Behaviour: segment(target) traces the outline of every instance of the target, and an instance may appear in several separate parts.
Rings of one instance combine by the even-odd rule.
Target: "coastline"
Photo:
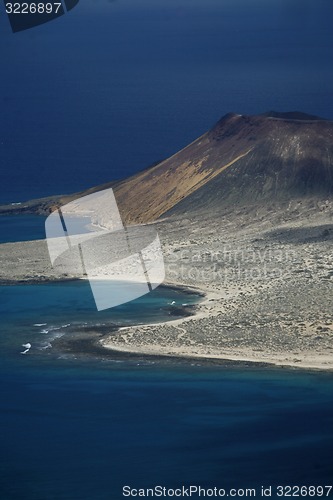
[[[213,346],[189,346],[170,344],[162,346],[160,342],[156,344],[152,342],[157,333],[162,329],[169,330],[169,335],[172,329],[178,332],[177,341],[181,335],[186,335],[186,324],[195,322],[201,319],[210,319],[212,312],[209,302],[217,300],[217,294],[206,292],[204,300],[193,306],[194,314],[190,316],[179,318],[164,322],[141,325],[134,325],[116,328],[112,335],[105,334],[97,343],[111,352],[124,354],[139,355],[154,357],[174,358],[210,362],[234,362],[242,364],[248,363],[259,366],[270,367],[290,368],[315,371],[333,371],[333,361],[332,356],[322,354],[304,353],[296,358],[283,351],[279,353],[263,352],[240,348],[238,352],[233,349],[219,349]],[[140,336],[147,341],[133,343],[133,335]],[[214,314],[218,314],[219,308],[215,307]],[[170,286],[178,287],[174,283]]]
[[[318,203],[308,206],[301,200],[291,204],[267,208],[258,206],[255,212],[242,209],[214,218],[209,214],[203,214],[195,219],[183,218],[166,219],[156,224],[163,246],[168,284],[195,289],[206,296],[195,306],[195,316],[147,326],[129,327],[101,340],[101,345],[108,349],[121,352],[211,360],[231,360],[237,362],[252,362],[265,365],[325,371],[333,371],[333,272],[330,258],[332,241],[327,236],[327,229],[332,227],[332,206]]]
[[[227,360],[324,371],[333,370],[333,271],[331,261],[331,237],[327,237],[328,228],[332,226],[332,206],[310,205],[306,208],[300,202],[291,207],[274,207],[274,211],[258,207],[255,212],[247,212],[242,209],[214,218],[210,215],[193,218],[168,218],[154,223],[162,244],[166,273],[164,285],[204,296],[194,307],[195,314],[161,323],[123,327],[110,335],[105,334],[99,342],[103,349],[121,353],[136,353],[148,356],[162,356],[202,360]],[[29,242],[1,244],[0,266],[1,270],[0,283],[8,285],[71,281],[79,278],[74,275],[65,275],[50,266],[45,240]]]
[[[286,360],[282,357],[273,359],[271,355],[265,357],[251,356],[247,353],[243,355],[215,353],[210,350],[209,354],[181,348],[163,348],[159,345],[155,346],[148,346],[132,345],[120,342],[118,337],[137,329],[140,329],[143,334],[147,332],[149,328],[158,328],[166,325],[177,328],[189,318],[195,319],[195,313],[179,319],[175,319],[165,322],[126,326],[109,326],[97,327],[91,326],[88,330],[83,329],[73,335],[60,337],[53,342],[54,349],[61,354],[79,355],[100,360],[127,361],[144,363],[149,362],[185,363],[212,366],[269,369],[289,369],[300,371],[319,372],[328,374],[333,372],[333,368],[325,364],[324,360],[313,359],[312,362],[305,359],[299,362]],[[194,305],[190,307],[194,310],[199,306]]]

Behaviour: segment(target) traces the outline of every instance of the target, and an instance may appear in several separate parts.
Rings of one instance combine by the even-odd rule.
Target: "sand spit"
[[[304,207],[301,201],[279,211],[274,206],[270,212],[258,209],[255,213],[248,213],[244,210],[222,217],[170,219],[156,225],[163,245],[167,271],[167,279],[170,283],[190,286],[206,293],[205,299],[196,306],[197,315],[161,324],[140,326],[123,329],[116,334],[102,339],[101,344],[107,348],[128,352],[257,362],[297,367],[329,370],[333,369],[333,214],[331,204],[315,204]]]
[[[244,207],[229,214],[194,217],[169,218],[155,224],[162,242],[167,274],[166,283],[190,287],[205,293],[205,298],[197,306],[195,315],[166,323],[123,328],[117,332],[104,336],[100,342],[106,348],[125,352],[247,361],[326,370],[333,370],[333,210],[331,202],[310,202],[304,208],[304,202],[295,202],[280,209],[276,207],[247,211]],[[57,273],[50,265],[45,242],[38,241],[1,245],[0,261],[1,269],[0,281],[4,283],[35,282],[75,278]]]

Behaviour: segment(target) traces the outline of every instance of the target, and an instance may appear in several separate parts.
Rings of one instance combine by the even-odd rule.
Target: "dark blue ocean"
[[[78,6],[65,16],[36,28],[12,34],[1,2],[0,9],[1,78],[0,83],[0,202],[17,202],[46,195],[72,192],[128,175],[176,152],[210,128],[221,116],[230,111],[245,114],[258,114],[272,109],[280,111],[297,110],[333,119],[333,33],[331,21],[333,17],[333,1],[327,0],[81,0]]]
[[[64,283],[0,286],[1,337],[0,342],[0,498],[6,500],[78,500],[123,499],[122,488],[152,488],[159,486],[171,489],[194,486],[210,489],[241,490],[237,498],[242,498],[246,489],[254,489],[260,498],[261,487],[272,487],[272,498],[277,498],[277,486],[315,486],[330,485],[333,477],[333,374],[240,363],[125,355],[96,348],[94,333],[112,332],[115,328],[132,324],[172,320],[176,310],[185,305],[190,309],[200,298],[194,295],[162,287],[135,301],[97,314],[88,282],[73,281]],[[39,238],[43,219],[36,225],[37,220],[11,217],[16,221],[9,234],[15,240],[15,231],[24,237],[34,224]],[[8,231],[8,218],[0,219],[0,228],[3,220]],[[29,342],[31,348],[23,355]]]
[[[0,286],[1,337],[0,398],[0,498],[25,500],[78,499],[121,499],[123,486],[134,488],[161,486],[169,488],[196,485],[206,488],[255,488],[259,495],[261,486],[294,485],[329,485],[332,479],[333,415],[333,380],[330,374],[252,366],[247,364],[223,363],[219,365],[192,360],[175,360],[138,356],[124,357],[118,354],[100,354],[79,349],[65,350],[56,344],[58,338],[74,337],[86,329],[148,321],[166,320],[173,306],[192,302],[196,298],[172,290],[160,289],[134,303],[100,313],[95,313],[88,285],[80,281],[43,285]],[[27,354],[21,355],[27,342],[32,346]]]
[[[164,288],[133,302],[102,313],[95,312],[89,287],[84,281],[52,284],[11,286],[0,286],[0,500],[121,500],[123,485],[138,488],[160,486],[171,488],[194,485],[210,488],[254,488],[260,498],[260,487],[276,486],[331,485],[333,476],[333,374],[239,364],[127,356],[97,351],[88,333],[109,331],[118,326],[172,319],[176,309],[199,298]],[[2,2],[0,6],[1,77],[0,82],[0,202],[13,202],[60,193],[68,193],[126,176],[177,151],[204,132],[228,111],[255,114],[272,109],[280,111],[297,110],[333,119],[333,33],[332,29],[333,5],[332,0],[81,0],[77,7],[61,18],[39,27],[12,35]],[[0,217],[0,243],[44,238],[44,219],[34,216]],[[26,343],[33,345],[27,354],[22,355]]]

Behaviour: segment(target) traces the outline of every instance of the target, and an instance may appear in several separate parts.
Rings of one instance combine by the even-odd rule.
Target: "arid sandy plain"
[[[161,324],[145,325],[123,328],[111,335],[105,335],[100,341],[105,348],[126,352],[138,352],[144,354],[248,361],[306,368],[333,370],[333,203],[329,201],[300,201],[275,206],[249,209],[244,207],[220,214],[202,214],[194,219],[190,217],[170,217],[153,224],[160,237],[166,268],[166,284],[184,286],[204,293],[206,297],[196,306],[195,315]],[[22,282],[37,282],[77,277],[63,274],[51,267],[45,241],[1,244],[1,282],[7,284]]]

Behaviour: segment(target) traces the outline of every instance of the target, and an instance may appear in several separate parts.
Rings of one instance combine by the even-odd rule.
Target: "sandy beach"
[[[332,228],[332,202],[310,203],[295,202],[281,207],[272,207],[270,212],[259,208],[247,211],[243,209],[207,220],[203,214],[196,219],[171,217],[154,224],[161,239],[166,269],[165,284],[185,287],[203,293],[204,297],[195,308],[195,315],[164,323],[124,328],[110,335],[104,335],[100,342],[105,348],[123,352],[198,358],[223,359],[327,370],[333,369],[333,336],[332,299],[333,295]],[[36,241],[1,245],[1,272],[0,281],[4,284],[37,282],[78,278],[74,271],[71,275],[51,267],[45,241]]]

